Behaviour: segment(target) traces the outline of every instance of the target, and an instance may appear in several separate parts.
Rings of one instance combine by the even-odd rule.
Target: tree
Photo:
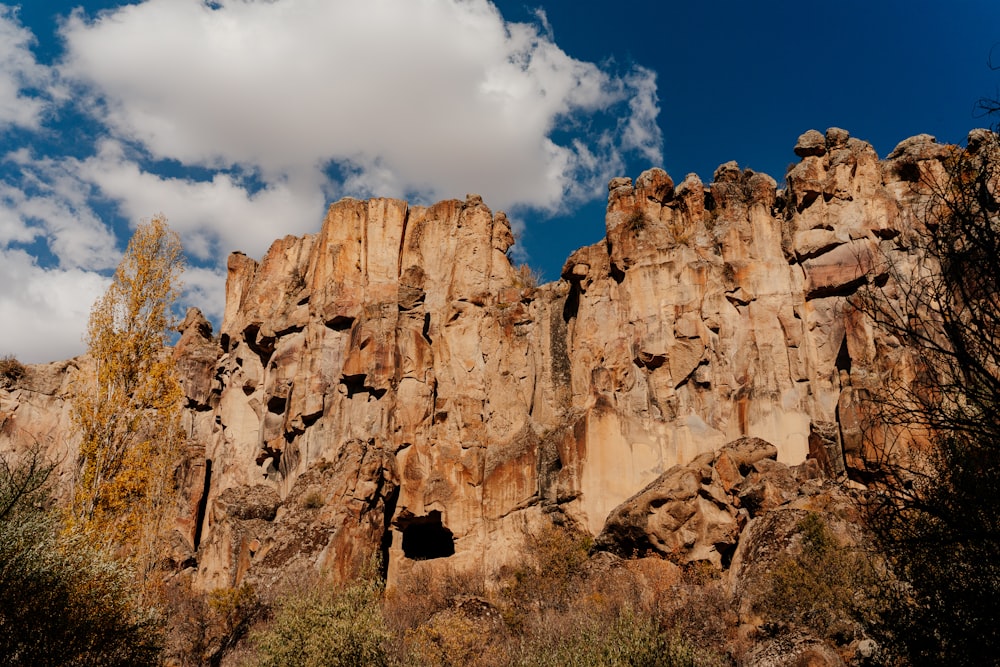
[[[174,488],[173,473],[184,437],[180,423],[182,391],[166,346],[173,321],[172,307],[178,294],[184,256],[178,236],[168,228],[164,216],[157,216],[137,228],[106,292],[92,308],[86,338],[93,369],[81,373],[73,401],[73,419],[81,436],[78,477],[72,507],[72,523],[96,543],[115,543],[144,570],[153,562],[157,539],[163,532],[163,514],[170,509]]]
[[[37,445],[19,460],[0,456],[0,660],[6,665],[157,665],[162,641],[157,614],[139,604],[130,586],[129,573],[102,553],[59,530],[58,514],[49,508],[53,504],[47,483],[54,466],[43,458]]]
[[[874,394],[871,406],[878,418],[869,431],[873,444],[869,464],[877,475],[866,518],[877,544],[900,583],[889,591],[891,600],[876,632],[911,664],[994,664],[1000,649],[1000,517],[992,503],[1000,496],[1000,198],[1000,143],[994,131],[973,131],[966,148],[953,148],[944,155],[941,170],[922,171],[914,164],[915,185],[925,194],[926,206],[919,216],[922,229],[905,242],[919,258],[915,264],[893,264],[890,284],[870,290],[855,302],[874,321],[886,340],[901,342],[900,350],[909,350],[882,391]],[[885,433],[900,435],[907,446],[901,447]]]

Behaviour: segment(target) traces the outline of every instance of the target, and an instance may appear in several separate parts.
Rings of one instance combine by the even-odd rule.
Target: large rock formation
[[[514,241],[505,214],[492,212],[478,196],[421,207],[390,199],[343,200],[331,206],[319,234],[279,239],[259,262],[236,252],[229,260],[226,308],[218,341],[200,314],[190,313],[175,353],[184,378],[191,445],[182,476],[185,493],[179,526],[205,589],[286,575],[297,567],[321,567],[344,573],[379,550],[386,556],[390,584],[416,566],[482,570],[487,576],[516,559],[525,534],[548,522],[567,523],[598,536],[609,549],[654,548],[682,560],[706,559],[725,566],[752,508],[783,502],[780,481],[842,475],[861,459],[859,399],[902,354],[851,307],[847,298],[866,282],[884,279],[888,260],[906,267],[921,174],[939,173],[946,149],[925,135],[905,141],[883,162],[869,144],[833,129],[803,134],[783,191],[771,177],[725,163],[706,187],[693,173],[677,184],[660,168],[610,182],[605,241],[573,252],[556,283],[527,285],[505,254]],[[1,450],[37,437],[71,444],[65,405],[70,365],[32,368],[24,381],[0,391]]]

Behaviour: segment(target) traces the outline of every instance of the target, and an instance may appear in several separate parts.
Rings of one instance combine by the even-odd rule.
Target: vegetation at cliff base
[[[0,458],[0,654],[4,665],[39,667],[61,665],[142,666],[159,664],[163,639],[158,612],[140,602],[130,572],[106,553],[63,531],[58,513],[51,510],[53,503],[48,482],[53,469],[37,448],[18,458]]]

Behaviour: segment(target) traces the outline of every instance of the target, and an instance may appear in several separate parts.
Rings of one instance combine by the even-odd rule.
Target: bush
[[[649,222],[644,212],[640,210],[636,210],[625,220],[625,226],[627,230],[634,233],[638,233],[644,230],[648,226]]]
[[[465,612],[460,607],[439,612],[427,622],[412,630],[408,630],[405,635],[406,664],[434,667],[448,666],[469,667],[508,664],[502,623],[487,615],[479,618]]]
[[[383,586],[373,575],[367,575],[342,587],[314,585],[304,590],[292,593],[277,601],[274,616],[268,628],[252,636],[262,667],[294,665],[301,667],[364,667],[388,664],[387,646],[392,637],[383,620],[380,606]]]
[[[5,656],[5,665],[159,665],[162,642],[161,625],[155,609],[140,605],[132,588],[133,580],[125,568],[101,552],[76,539],[61,535],[56,511],[44,509],[51,502],[44,484],[52,467],[44,462],[36,448],[24,460],[13,463],[3,459],[0,467],[0,655]]]
[[[974,130],[966,148],[944,149],[938,165],[904,166],[915,192],[925,196],[906,244],[908,256],[920,258],[896,263],[891,252],[883,258],[890,280],[883,289],[877,281],[853,299],[854,306],[872,320],[877,330],[875,340],[902,342],[902,356],[885,344],[876,353],[896,356],[866,408],[871,414],[866,432],[865,475],[873,481],[865,518],[874,542],[902,584],[892,590],[886,614],[876,628],[877,638],[911,664],[981,665],[995,663],[1000,647],[1000,518],[990,502],[1000,493],[1000,350],[996,334],[1000,329],[1000,191],[1000,138],[994,131]],[[991,103],[987,110],[997,112],[1000,104]]]
[[[854,548],[840,544],[827,524],[819,515],[810,512],[797,525],[802,541],[798,553],[786,552],[779,557],[767,581],[765,591],[757,602],[757,610],[763,612],[769,621],[795,625],[809,630],[819,637],[834,639],[844,644],[858,637],[865,621],[870,619],[873,609],[871,602],[873,589],[878,585],[874,570],[866,557]]]
[[[305,494],[302,499],[302,506],[306,509],[317,509],[322,508],[325,504],[325,499],[322,493],[317,490],[312,490]]]
[[[524,622],[528,611],[534,609],[564,609],[569,606],[579,590],[579,585],[592,543],[590,536],[552,525],[547,527],[538,534],[530,536],[524,548],[525,552],[533,555],[535,562],[516,569],[512,572],[511,583],[506,587],[503,609],[506,622],[517,630]]]
[[[11,355],[6,355],[0,358],[0,386],[7,385],[13,385],[25,375],[26,371],[26,367],[18,359]]]
[[[701,664],[693,647],[678,636],[662,632],[654,619],[625,610],[610,620],[584,616],[576,618],[574,624],[564,632],[535,637],[522,645],[521,654],[515,664],[526,667],[557,667],[565,665],[584,667],[694,667]]]
[[[517,266],[514,286],[518,288],[523,288],[534,289],[541,283],[542,279],[541,273],[527,264],[523,263]]]

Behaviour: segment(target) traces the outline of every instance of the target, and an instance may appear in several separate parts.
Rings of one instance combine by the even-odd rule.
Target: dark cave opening
[[[845,332],[835,363],[836,369],[839,371],[845,371],[850,374],[852,366],[852,360],[849,352],[846,333]]]
[[[453,533],[443,525],[441,518],[441,512],[436,510],[423,517],[414,517],[408,520],[401,526],[403,534],[402,546],[405,557],[414,560],[426,560],[438,558],[444,558],[454,555],[455,550]]]

